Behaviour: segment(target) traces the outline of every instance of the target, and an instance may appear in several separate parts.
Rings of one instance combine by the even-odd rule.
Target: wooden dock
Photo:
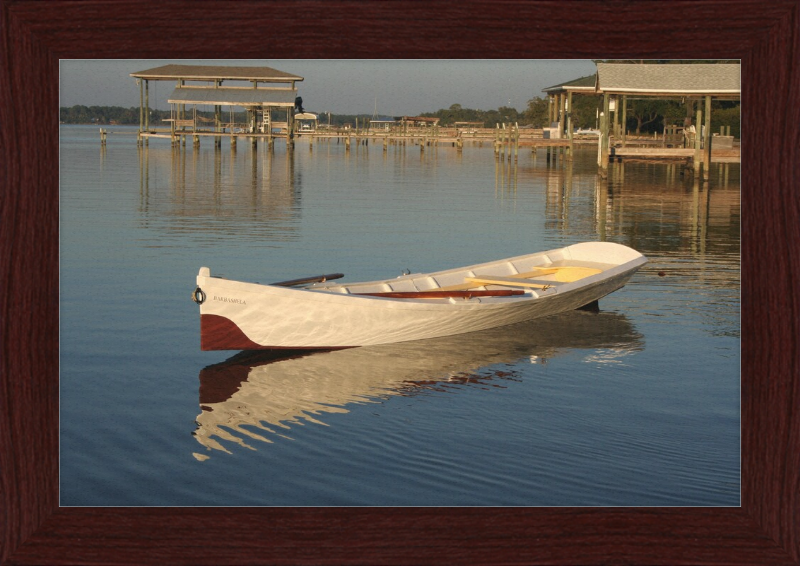
[[[696,150],[692,148],[617,147],[611,147],[609,158],[612,161],[661,160],[682,161],[692,162],[695,157]],[[714,149],[712,144],[711,157],[711,162],[736,163],[740,162],[740,148]],[[700,152],[700,158],[704,163],[707,152]]]
[[[492,148],[499,157],[517,157],[521,147],[534,151],[543,147],[551,155],[569,159],[575,146],[587,145],[598,146],[597,136],[575,136],[571,139],[545,137],[542,129],[522,129],[509,124],[503,127],[470,129],[467,133],[451,128],[441,128],[399,132],[395,131],[342,129],[299,132],[290,137],[285,131],[268,133],[240,131],[236,128],[226,128],[220,131],[208,130],[180,130],[152,129],[139,133],[139,143],[146,143],[150,138],[171,140],[173,145],[185,145],[188,138],[192,138],[194,147],[200,146],[202,139],[212,138],[218,147],[226,139],[234,148],[239,141],[256,146],[260,143],[267,143],[271,149],[275,140],[283,140],[291,150],[298,140],[307,140],[312,148],[314,143],[335,140],[347,148],[378,143],[386,149],[390,146],[419,146],[422,153],[428,147],[453,147],[461,151],[465,143]],[[678,161],[693,165],[697,152],[695,148],[665,147],[662,140],[646,139],[633,139],[629,137],[622,146],[613,139],[609,153],[609,162],[653,160]],[[710,161],[724,163],[740,163],[740,148],[728,148],[712,149]],[[701,151],[699,159],[704,162],[708,152]],[[101,140],[104,144],[107,131],[101,130]]]

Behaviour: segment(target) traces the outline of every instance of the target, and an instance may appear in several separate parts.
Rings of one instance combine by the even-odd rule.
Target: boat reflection
[[[483,387],[502,386],[508,380],[520,380],[519,371],[508,365],[521,360],[539,363],[574,350],[586,350],[584,360],[594,363],[618,363],[621,358],[643,348],[643,338],[623,314],[609,312],[572,311],[564,314],[487,331],[431,340],[321,352],[278,351],[274,352],[242,352],[221,363],[204,368],[199,375],[201,412],[196,421],[195,439],[206,448],[206,454],[193,454],[199,460],[205,460],[215,450],[231,453],[221,442],[230,442],[255,450],[250,441],[270,443],[277,437],[288,438],[289,429],[294,425],[309,423],[324,424],[318,418],[325,413],[348,413],[348,405],[374,402],[394,396],[409,396],[434,389],[456,391],[465,384],[479,384]]]

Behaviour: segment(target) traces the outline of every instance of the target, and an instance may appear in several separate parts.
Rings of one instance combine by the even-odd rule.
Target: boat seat
[[[543,282],[511,277],[493,276],[482,276],[478,277],[469,277],[465,278],[467,282],[483,286],[486,285],[498,285],[515,287],[536,288],[545,289],[552,287],[552,283],[548,284]]]
[[[601,269],[578,266],[559,266],[555,267],[536,268],[533,270],[506,277],[487,274],[481,274],[464,278],[465,283],[455,285],[443,286],[439,290],[466,290],[482,284],[477,282],[478,279],[487,278],[503,278],[509,280],[504,285],[520,286],[527,287],[534,287],[533,283],[538,283],[541,288],[546,288],[557,282],[572,282],[601,272]],[[535,281],[531,281],[532,285],[512,285],[512,283],[517,283],[521,280],[524,281],[532,277],[542,277],[545,276],[552,276],[545,280]]]

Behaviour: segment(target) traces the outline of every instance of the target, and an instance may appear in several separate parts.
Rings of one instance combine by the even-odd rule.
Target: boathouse
[[[572,132],[571,118],[573,95],[578,94],[596,96],[597,75],[595,74],[542,89],[548,98],[548,112],[549,128],[545,128],[551,139],[559,139]]]
[[[284,137],[289,141],[293,139],[295,108],[302,113],[302,101],[298,96],[296,84],[304,78],[268,67],[184,65],[172,64],[132,73],[140,88],[140,118],[139,135],[140,143],[151,137],[169,137],[174,143],[185,142],[186,136],[193,136],[196,144],[202,136],[213,136],[219,145],[222,132],[230,134],[234,143],[236,135],[245,135],[254,140],[263,136],[270,144],[274,137]],[[156,127],[149,122],[149,85],[150,81],[174,81],[176,86],[168,98],[171,109],[169,129]],[[197,113],[197,106],[214,108],[214,119],[205,119]],[[236,122],[233,110],[236,106],[246,111],[245,121]],[[229,110],[227,116],[223,109]]]
[[[693,162],[695,172],[699,171],[701,162],[710,163],[714,136],[711,131],[711,100],[740,100],[740,65],[725,63],[654,64],[650,63],[597,63],[595,92],[603,98],[600,123],[600,150],[598,154],[598,164],[604,169],[611,157],[622,157],[632,152],[647,156],[646,148],[625,149],[625,121],[628,100],[651,98],[678,100],[685,104],[687,109],[682,134],[692,147],[672,148],[658,148],[661,154],[669,153],[669,149],[679,158],[688,156]],[[611,147],[612,136],[622,145],[621,149]],[[725,144],[730,136],[719,135],[718,142]],[[709,173],[707,166],[704,171],[704,177]]]

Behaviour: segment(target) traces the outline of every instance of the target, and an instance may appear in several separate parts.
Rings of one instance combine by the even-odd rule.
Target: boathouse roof
[[[583,91],[594,94],[598,75],[594,74],[556,85],[543,89],[543,92],[550,93],[567,90],[576,91]]]
[[[682,96],[709,96],[738,98],[740,94],[740,65],[723,63],[711,64],[698,63],[686,64],[659,64],[597,63],[597,92],[657,96],[677,95]]]
[[[236,80],[266,82],[290,82],[303,81],[305,78],[268,67],[205,65],[193,65],[170,64],[129,74],[131,77],[149,80],[190,80],[202,81],[225,80]]]
[[[297,91],[288,89],[272,89],[236,88],[229,87],[209,88],[186,87],[174,89],[168,99],[168,103],[187,104],[218,105],[251,106],[294,107]]]

